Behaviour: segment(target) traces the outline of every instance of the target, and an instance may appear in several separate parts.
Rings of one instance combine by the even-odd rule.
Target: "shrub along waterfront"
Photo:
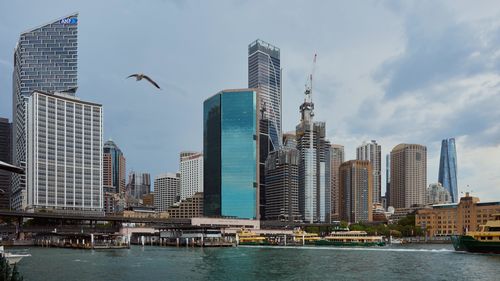
[[[420,236],[425,235],[421,228],[415,226],[415,215],[409,215],[399,220],[397,224],[389,224],[383,223],[373,224],[357,223],[349,225],[347,222],[343,221],[339,224],[341,228],[349,227],[350,230],[357,231],[366,231],[370,235],[376,235],[400,237],[409,237]],[[337,226],[310,226],[305,228],[306,232],[315,233],[322,235],[325,235],[332,231],[334,231]]]

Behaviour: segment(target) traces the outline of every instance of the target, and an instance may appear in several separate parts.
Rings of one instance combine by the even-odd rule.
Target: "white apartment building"
[[[167,173],[155,177],[154,182],[154,205],[157,211],[165,211],[171,206],[175,203],[179,201],[180,179],[180,175],[172,173]]]
[[[183,200],[187,198],[192,197],[195,193],[199,192],[203,192],[203,154],[196,152],[181,152],[180,163],[180,199]]]
[[[28,210],[47,209],[54,209],[75,212],[102,212],[103,208],[102,153],[102,105],[83,101],[74,96],[63,93],[49,93],[41,91],[34,91],[29,97],[27,111],[27,170],[27,179],[26,198],[23,202],[22,209]]]

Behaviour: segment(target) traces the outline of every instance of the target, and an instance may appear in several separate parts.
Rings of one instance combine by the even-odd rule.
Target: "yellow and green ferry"
[[[385,246],[384,240],[382,236],[368,236],[367,232],[363,231],[351,231],[346,228],[339,231],[332,232],[327,236],[320,240],[315,241],[315,244],[319,246],[346,246],[350,247],[363,246]]]
[[[500,214],[494,214],[494,220],[490,220],[484,225],[480,225],[478,231],[467,231],[465,235],[453,236],[451,237],[454,247],[456,251],[463,251],[479,253],[489,253],[500,254]]]
[[[241,230],[237,232],[237,244],[240,245],[270,245],[269,241],[265,237],[261,236],[258,234],[247,229],[241,229]]]

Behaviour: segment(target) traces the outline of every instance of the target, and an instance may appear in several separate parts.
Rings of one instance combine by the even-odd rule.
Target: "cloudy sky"
[[[313,54],[318,53],[314,94],[317,120],[326,121],[329,140],[345,145],[347,160],[355,158],[355,148],[365,140],[376,139],[382,146],[384,156],[398,143],[418,143],[428,146],[428,183],[437,181],[441,138],[455,137],[457,141],[459,191],[471,191],[483,201],[500,200],[500,1],[204,1],[90,1],[12,1],[0,0],[0,116],[11,118],[13,50],[21,32],[74,12],[79,12],[79,98],[104,104],[105,139],[113,138],[127,157],[127,170],[146,171],[155,174],[178,171],[178,153],[183,150],[202,150],[202,104],[205,99],[222,89],[247,87],[247,45],[258,37],[280,47],[283,72],[283,129],[291,132],[299,120],[298,108],[303,98],[304,82],[311,69]],[[146,83],[138,83],[123,78],[133,72],[144,72],[157,80],[164,90],[158,92]]]

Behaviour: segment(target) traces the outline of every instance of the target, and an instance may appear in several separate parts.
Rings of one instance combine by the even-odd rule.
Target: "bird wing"
[[[159,89],[160,89],[159,85],[149,77],[146,75],[144,75],[143,78],[147,80],[151,83],[156,87]]]
[[[128,78],[132,77],[136,77],[139,75],[137,74],[132,74],[127,77]]]

